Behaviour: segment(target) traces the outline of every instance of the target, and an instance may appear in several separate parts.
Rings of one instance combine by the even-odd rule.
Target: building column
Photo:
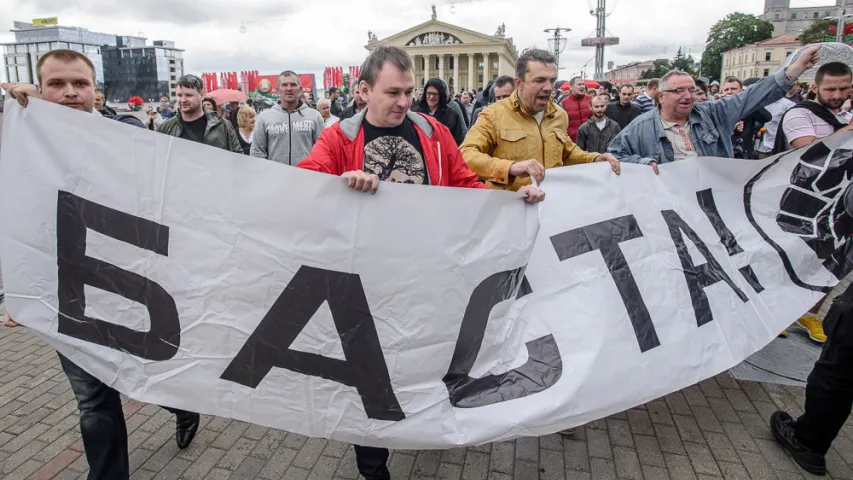
[[[498,53],[498,60],[499,64],[498,69],[498,76],[505,75],[506,63],[504,56],[500,53]]]
[[[438,77],[446,82],[445,77],[445,56],[444,54],[440,54],[438,58],[439,58]]]
[[[469,91],[474,90],[475,83],[474,78],[475,80],[475,67],[474,69],[475,61],[475,55],[470,53],[467,55],[468,61],[468,76],[467,87]]]
[[[454,63],[453,67],[454,89],[457,94],[460,90],[461,81],[459,71],[460,73],[459,58],[459,53],[453,55]]]
[[[421,86],[425,86],[426,82],[431,78],[430,75],[432,55],[431,54],[427,54],[426,56],[425,54],[425,68],[423,74],[424,74],[424,78]]]
[[[486,52],[482,54],[483,58],[483,85],[484,91],[487,87],[488,83],[490,79],[490,59],[489,61],[490,53]]]

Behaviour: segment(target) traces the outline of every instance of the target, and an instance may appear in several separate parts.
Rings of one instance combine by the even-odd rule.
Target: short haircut
[[[279,81],[279,85],[281,85],[281,78],[284,77],[295,77],[296,79],[297,86],[301,86],[300,84],[300,80],[299,75],[294,72],[289,70],[284,70],[286,71],[281,72],[278,77]]]
[[[169,97],[165,96],[161,96],[160,98],[161,102],[163,99],[167,99],[165,100],[170,101]]]
[[[189,74],[181,77],[177,80],[176,85],[183,88],[189,88],[194,89],[200,93],[204,91],[204,85],[201,79],[195,75]]]
[[[598,101],[602,101],[606,104],[609,103],[610,99],[608,94],[604,93],[599,95],[598,95],[591,98],[590,103]]]
[[[330,95],[338,92],[338,88],[336,87],[332,87],[328,90],[328,94]]]
[[[373,50],[362,64],[359,80],[365,82],[372,87],[375,85],[378,75],[381,70],[386,63],[391,63],[393,66],[402,71],[413,71],[413,63],[411,58],[406,51],[399,47],[385,45],[387,46],[381,46]]]
[[[205,102],[209,102],[213,105],[213,109],[214,111],[218,111],[218,107],[216,101],[212,98],[208,97],[204,97],[202,101],[202,105]]]
[[[572,77],[569,81],[569,85],[572,86],[574,85],[575,81],[579,79],[583,79],[583,78],[579,76],[574,76],[576,77]]]
[[[42,84],[42,79],[41,70],[43,65],[48,59],[53,58],[67,64],[79,60],[84,62],[92,71],[92,80],[94,84],[97,84],[97,80],[95,68],[92,62],[88,57],[81,53],[73,50],[63,49],[53,50],[46,53],[38,60],[36,67],[36,73],[39,84]]]
[[[625,84],[620,86],[620,94],[622,90],[626,88],[630,88],[632,91],[633,93],[634,87],[634,86],[629,84]]]
[[[654,78],[650,80],[649,81],[646,86],[647,89],[652,89],[659,88],[660,82],[663,80],[661,79]],[[669,72],[670,73],[673,71]]]
[[[556,64],[556,60],[553,54],[543,49],[530,48],[523,50],[516,63],[515,74],[517,78],[523,79],[529,71],[529,63],[532,61],[548,64]]]
[[[500,76],[495,80],[492,88],[495,89],[500,88],[509,83],[514,85],[514,79],[511,77],[507,75],[502,75],[504,76]]]
[[[648,83],[650,88],[659,87],[659,90],[663,91],[668,89],[668,82],[673,78],[679,76],[687,76],[693,79],[691,75],[681,70],[677,69],[672,69],[663,76],[660,80],[654,79]],[[652,85],[652,81],[656,82],[655,83],[654,87]]]
[[[256,117],[257,113],[252,107],[247,105],[242,105],[237,112],[237,119],[238,127],[242,128],[248,124],[248,121],[255,117]]]
[[[853,77],[853,73],[850,67],[844,63],[840,62],[829,62],[819,67],[815,76],[815,83],[819,86],[821,85],[825,76],[839,77],[848,76]]]
[[[100,95],[105,97],[104,91],[96,89],[95,92],[95,96]]]
[[[331,102],[329,99],[325,98],[321,98],[316,102],[316,106],[319,111],[319,109],[321,106],[326,105],[331,106]]]
[[[743,82],[739,79],[738,78],[733,76],[728,76],[730,77],[726,77],[723,83],[738,83],[739,86],[742,90],[743,86]]]

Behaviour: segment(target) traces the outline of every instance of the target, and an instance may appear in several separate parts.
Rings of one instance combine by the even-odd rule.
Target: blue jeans
[[[127,431],[119,392],[94,377],[64,356],[59,354],[60,363],[69,380],[78,404],[81,432],[86,456],[89,466],[88,480],[126,480],[130,477],[128,451]],[[188,412],[181,410],[163,407],[180,417]]]

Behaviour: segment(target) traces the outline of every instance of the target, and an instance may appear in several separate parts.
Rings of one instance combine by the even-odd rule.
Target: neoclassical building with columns
[[[487,35],[439,21],[433,8],[432,18],[426,22],[380,40],[371,32],[367,33],[370,40],[365,47],[369,52],[382,45],[391,45],[403,48],[412,57],[415,68],[416,86],[422,87],[429,78],[437,77],[445,80],[454,91],[471,90],[486,86],[489,81],[501,75],[513,76],[518,54],[511,37],[505,37],[505,25],[498,26],[495,35]]]

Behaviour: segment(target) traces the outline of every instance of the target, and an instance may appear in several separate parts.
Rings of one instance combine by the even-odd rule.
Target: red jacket
[[[568,115],[568,134],[573,142],[576,142],[579,128],[593,116],[590,104],[591,98],[587,95],[580,97],[570,93],[562,102],[562,106]]]
[[[450,131],[436,120],[418,113],[409,112],[407,116],[414,123],[419,136],[429,179],[430,185],[488,189],[487,185],[478,181],[477,175],[469,169],[460,152]],[[321,136],[309,155],[297,165],[301,168],[336,175],[341,175],[348,171],[362,170],[364,163],[364,135],[362,125],[366,109],[351,118],[343,120],[323,130]]]

